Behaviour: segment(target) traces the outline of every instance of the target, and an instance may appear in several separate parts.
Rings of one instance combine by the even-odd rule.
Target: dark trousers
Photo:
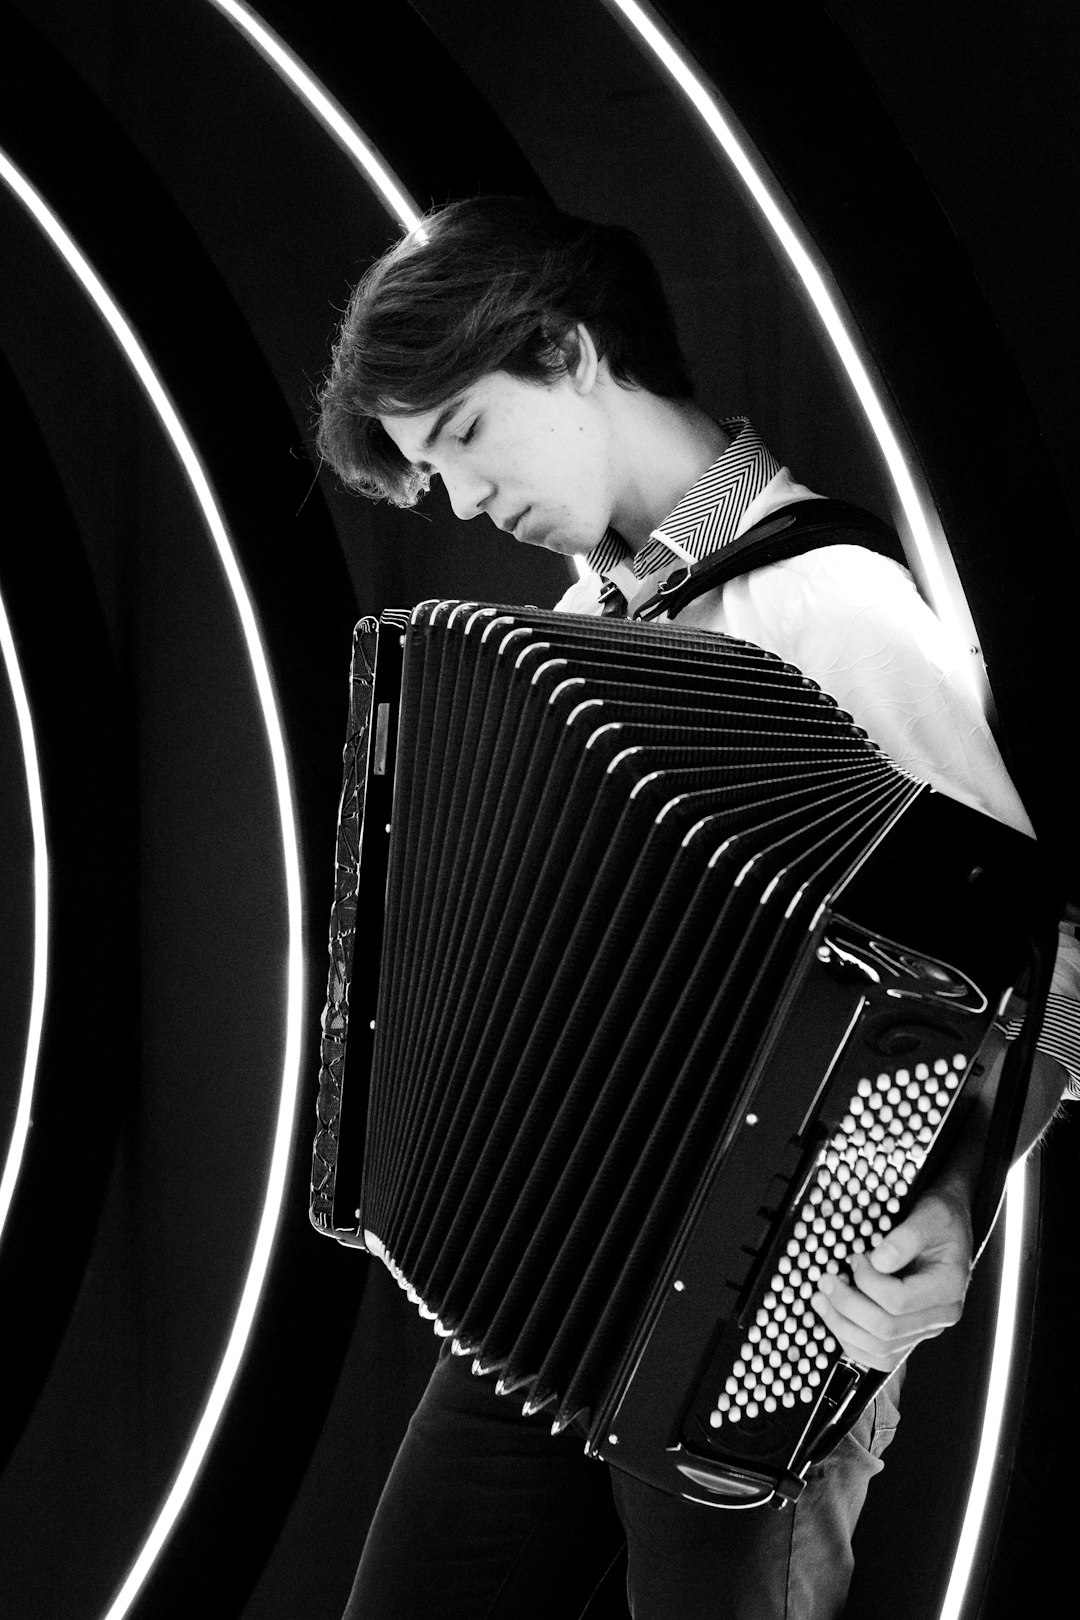
[[[823,1465],[811,1471],[805,1491],[793,1509],[726,1510],[682,1502],[584,1456],[580,1438],[567,1432],[553,1440],[543,1417],[524,1419],[517,1401],[494,1394],[493,1380],[472,1377],[468,1361],[444,1355],[410,1424],[373,1522],[344,1620],[577,1620],[625,1543],[628,1556],[627,1593],[632,1620],[829,1620],[840,1613],[852,1574],[851,1537],[868,1486],[896,1426],[895,1377]]]

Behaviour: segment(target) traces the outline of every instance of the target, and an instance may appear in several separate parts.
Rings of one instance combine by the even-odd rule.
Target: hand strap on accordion
[[[322,1017],[317,1126],[313,1149],[309,1216],[316,1229],[329,1230],[332,1226],[337,1160],[337,1142],[348,1019],[349,986],[353,975],[358,863],[364,815],[368,737],[370,731],[378,620],[367,616],[354,627],[350,673],[349,723],[343,758],[344,772],[337,826],[334,896],[331,912],[327,997]]]
[[[974,1255],[978,1258],[993,1227],[1003,1194],[1005,1179],[1015,1156],[1037,1043],[1040,1034],[1054,968],[1057,946],[1056,919],[1048,909],[1039,929],[1031,940],[1026,1012],[1019,1032],[1006,1051],[987,1131],[982,1164],[973,1199],[972,1216]]]

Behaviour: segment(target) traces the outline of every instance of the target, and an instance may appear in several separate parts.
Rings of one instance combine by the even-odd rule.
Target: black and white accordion
[[[1022,966],[1034,880],[1032,842],[905,775],[809,678],[760,648],[709,633],[445,600],[357,626],[311,1206],[316,1228],[379,1256],[439,1334],[528,1411],[581,1431],[587,1452],[684,1498],[729,1507],[792,1500],[884,1378],[850,1363],[809,1305],[818,1279],[879,1242],[933,1170],[989,1025]]]

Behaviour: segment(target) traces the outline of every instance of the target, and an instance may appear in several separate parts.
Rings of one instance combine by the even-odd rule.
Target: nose
[[[469,469],[459,469],[452,472],[443,471],[442,476],[453,511],[460,520],[470,520],[486,509],[495,491],[494,483]]]

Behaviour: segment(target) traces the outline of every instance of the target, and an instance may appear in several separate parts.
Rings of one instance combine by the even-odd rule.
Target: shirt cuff
[[[1080,1100],[1080,1008],[1074,998],[1053,991],[1049,994],[1042,1030],[1037,1044],[1038,1050],[1059,1063],[1069,1073],[1070,1081],[1063,1095],[1069,1099]],[[1017,1017],[1008,1021],[1004,1027],[1007,1040],[1015,1039],[1023,1021]]]

